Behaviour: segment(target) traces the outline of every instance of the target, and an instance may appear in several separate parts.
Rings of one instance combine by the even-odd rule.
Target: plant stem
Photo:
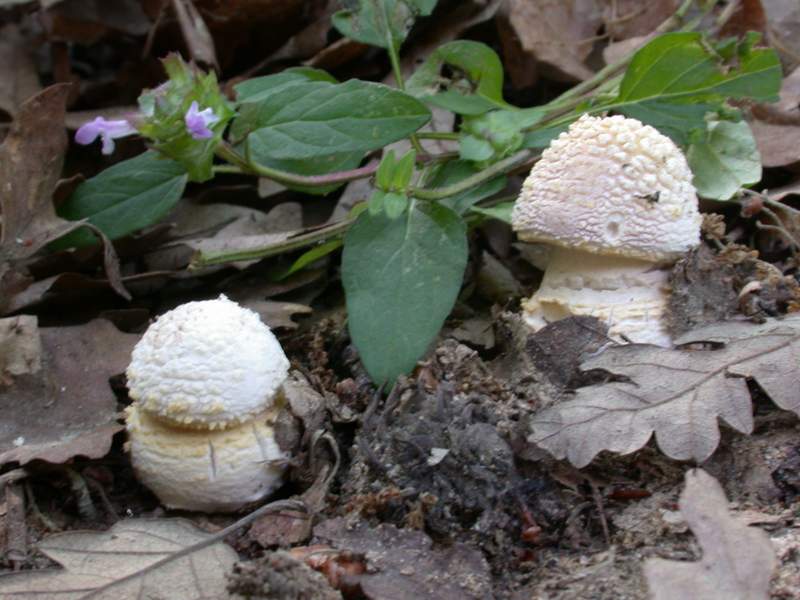
[[[399,48],[392,34],[387,13],[385,4],[382,2],[378,2],[379,7],[383,20],[387,44],[387,50],[396,84],[399,90],[405,91],[405,84],[399,57]],[[418,154],[426,153],[415,133],[408,136],[411,144]]]
[[[283,171],[253,162],[242,156],[227,144],[223,142],[217,146],[216,155],[232,164],[230,165],[222,165],[223,169],[215,166],[215,171],[229,173],[247,173],[268,178],[282,184],[287,185],[314,187],[321,187],[333,184],[343,183],[372,176],[378,168],[378,162],[374,161],[363,167],[346,171],[342,171],[320,175],[314,175],[304,176]]]
[[[409,189],[409,195],[422,200],[439,200],[462,192],[510,171],[535,157],[536,153],[529,150],[524,150],[512,156],[493,164],[487,168],[454,184],[438,188],[424,189],[413,187]]]
[[[322,226],[309,232],[297,235],[287,240],[245,250],[233,251],[211,251],[207,252],[201,251],[194,256],[189,266],[190,270],[201,268],[214,265],[241,261],[261,259],[306,247],[342,234],[348,229],[355,219],[346,219],[331,224]]]

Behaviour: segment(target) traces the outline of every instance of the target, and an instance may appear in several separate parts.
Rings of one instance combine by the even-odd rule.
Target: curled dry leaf
[[[24,36],[16,25],[10,24],[0,28],[0,80],[4,81],[0,89],[0,108],[14,117],[23,101],[41,89],[31,40]]]
[[[596,0],[570,0],[562,2],[532,2],[525,0],[509,0],[504,7],[504,16],[499,25],[510,30],[500,37],[504,44],[504,54],[522,53],[528,58],[515,60],[524,69],[531,70],[530,59],[554,68],[558,74],[570,80],[582,80],[594,75],[584,62],[589,55],[602,21]],[[515,81],[524,78],[512,69],[511,76]],[[525,81],[529,86],[533,81]]]
[[[117,410],[116,399],[108,383],[110,376],[123,372],[130,358],[130,353],[139,336],[120,332],[109,321],[97,320],[75,327],[35,328],[35,317],[13,317],[0,320],[0,364],[8,356],[25,356],[24,364],[6,363],[0,384],[0,465],[15,461],[23,465],[36,458],[53,463],[62,463],[77,455],[100,458],[108,452],[114,434],[123,428],[116,421]]]
[[[659,449],[673,459],[703,462],[715,451],[720,438],[717,419],[721,418],[741,433],[751,433],[753,426],[752,407],[746,379],[754,379],[779,407],[800,414],[800,397],[796,392],[800,384],[800,315],[792,315],[778,321],[772,320],[760,325],[743,322],[727,322],[696,330],[677,339],[676,344],[713,343],[712,349],[666,348],[634,344],[612,347],[581,365],[584,370],[601,369],[627,380],[579,388],[573,400],[558,404],[536,414],[532,419],[530,441],[579,467],[585,466],[603,449],[627,455],[643,447],[654,432]]]
[[[702,600],[726,600],[733,598],[744,600],[766,600],[769,596],[769,582],[776,563],[775,554],[768,536],[763,532],[735,519],[729,512],[724,492],[718,481],[700,469],[687,472],[685,488],[680,498],[680,512],[697,538],[703,552],[702,560],[695,562],[682,562],[655,558],[645,561],[644,571],[653,600],[669,600],[687,598]]]
[[[191,546],[204,542],[210,536],[188,521],[180,519],[160,520],[134,519],[119,522],[106,532],[80,531],[57,534],[47,538],[37,546],[41,552],[65,568],[57,570],[30,571],[0,576],[0,597],[7,598],[78,600],[84,598],[119,600],[123,598],[168,598],[172,600],[208,600],[228,597],[226,593],[227,574],[238,558],[233,549],[221,542],[187,553]],[[187,554],[159,567],[153,564],[184,550]]]

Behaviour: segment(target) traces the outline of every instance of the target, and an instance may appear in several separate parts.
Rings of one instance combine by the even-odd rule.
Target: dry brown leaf
[[[47,243],[77,227],[80,223],[68,222],[56,217],[52,199],[53,192],[60,176],[67,140],[64,128],[65,103],[70,87],[64,84],[57,84],[46,89],[23,104],[0,150],[0,204],[3,216],[3,226],[0,238],[0,262],[22,259],[31,256]]]
[[[672,15],[680,4],[680,0],[660,0],[645,2],[638,0],[616,0],[603,3],[603,19],[606,31],[613,40],[617,41],[649,34],[658,27],[661,23]]]
[[[0,356],[25,351],[28,355],[29,372],[18,375],[10,375],[6,384],[0,384],[0,463],[18,462],[23,465],[34,458],[54,463],[61,463],[77,455],[98,458],[108,453],[113,435],[123,428],[116,422],[117,402],[108,382],[111,376],[123,372],[130,359],[130,352],[140,336],[120,332],[108,321],[96,320],[80,326],[35,329],[30,327],[5,338],[6,349],[0,349]],[[40,339],[41,353],[37,361],[30,351]],[[18,316],[0,322],[20,323]]]
[[[797,143],[800,133],[800,66],[782,81],[779,101],[774,104],[765,104],[754,106],[752,112],[754,119],[750,124],[761,155],[762,164],[766,167],[773,167],[789,165],[800,161],[800,147]]]
[[[23,102],[41,89],[36,65],[33,54],[32,41],[21,34],[17,26],[10,24],[0,28],[0,80],[2,84],[0,88],[0,109],[14,116]]]
[[[507,24],[509,30],[501,38],[506,54],[512,53],[516,42],[529,58],[554,68],[561,76],[571,80],[583,80],[594,74],[584,63],[591,51],[602,22],[599,8],[595,0],[542,0],[535,2],[527,0],[509,0],[504,7],[503,24]],[[527,68],[532,68],[529,61]]]
[[[695,562],[682,562],[655,558],[645,561],[644,571],[653,600],[683,600],[689,598],[696,600],[766,600],[769,596],[769,582],[776,563],[775,552],[766,534],[733,518],[729,512],[724,492],[718,481],[700,469],[686,472],[685,488],[680,498],[680,512],[696,536],[703,551],[702,560]]]
[[[715,349],[672,349],[633,344],[612,347],[581,365],[584,370],[601,369],[629,380],[579,388],[573,400],[555,405],[535,415],[532,419],[530,441],[547,450],[559,459],[566,458],[577,467],[584,467],[603,449],[626,455],[643,447],[654,432],[659,449],[673,459],[703,462],[715,451],[720,437],[717,419],[721,418],[741,433],[751,433],[753,426],[752,406],[746,378],[754,379],[779,407],[800,413],[800,314],[758,325],[747,322],[727,322],[696,330],[678,338],[677,344],[708,342],[720,345]]]
[[[160,520],[135,519],[118,522],[107,532],[79,531],[57,534],[47,538],[38,545],[40,551],[64,567],[60,570],[45,570],[22,572],[0,577],[0,598],[49,599],[77,600],[84,598],[119,600],[129,598],[160,598],[172,600],[215,600],[228,597],[226,592],[227,576],[238,557],[232,548],[220,542],[178,558],[159,567],[151,567],[158,561],[206,540],[210,536],[188,521],[180,519]]]
[[[179,24],[190,55],[194,61],[219,69],[214,42],[213,38],[203,18],[191,0],[172,0],[172,5]]]
[[[790,69],[800,66],[800,4],[795,0],[761,0],[765,12],[767,17],[768,37],[770,44],[780,55],[785,66]]]
[[[351,525],[341,518],[325,520],[314,528],[314,533],[317,538],[336,548],[366,557],[367,571],[359,576],[357,580],[365,597],[371,600],[458,600],[492,598],[492,586],[488,565],[480,551],[462,543],[455,543],[445,548],[434,548],[432,541],[426,534],[420,531],[396,528],[388,523],[372,528],[363,523]]]

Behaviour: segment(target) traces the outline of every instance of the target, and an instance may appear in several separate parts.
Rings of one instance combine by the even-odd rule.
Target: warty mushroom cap
[[[271,406],[278,391],[288,375],[289,363],[277,339],[256,313],[242,307],[221,295],[218,299],[186,303],[162,315],[148,329],[134,349],[131,362],[126,372],[130,397],[139,402],[141,408],[179,426],[206,429],[222,428],[245,421]]]
[[[282,484],[287,457],[276,442],[272,426],[278,409],[272,408],[242,424],[225,429],[208,430],[176,428],[144,410],[134,403],[126,409],[126,422],[128,434],[128,446],[134,471],[141,482],[154,492],[165,506],[175,509],[212,512],[230,512],[270,495]]]
[[[680,149],[667,137],[637,120],[621,116],[595,117],[584,115],[546,149],[524,183],[512,215],[512,224],[521,239],[529,242],[538,241],[603,254],[632,257],[657,262],[675,259],[699,243],[701,218],[690,169]]]

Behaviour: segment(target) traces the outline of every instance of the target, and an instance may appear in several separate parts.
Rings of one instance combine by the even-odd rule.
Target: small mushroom
[[[131,362],[126,372],[130,397],[135,401],[127,410],[128,447],[137,477],[169,508],[204,511],[233,511],[273,493],[282,483],[287,456],[276,443],[273,426],[284,403],[282,386],[288,375],[289,363],[277,339],[257,314],[221,296],[216,300],[188,302],[160,316],[134,348]]]
[[[668,346],[672,343],[663,318],[669,292],[667,267],[688,250],[699,245],[701,218],[691,172],[681,150],[668,138],[640,121],[622,116],[598,117],[584,115],[546,149],[526,180],[512,214],[513,227],[524,242],[544,242],[552,247],[542,283],[534,295],[523,303],[525,321],[536,331],[550,322],[572,315],[595,316],[609,325],[609,335],[619,340]]]

